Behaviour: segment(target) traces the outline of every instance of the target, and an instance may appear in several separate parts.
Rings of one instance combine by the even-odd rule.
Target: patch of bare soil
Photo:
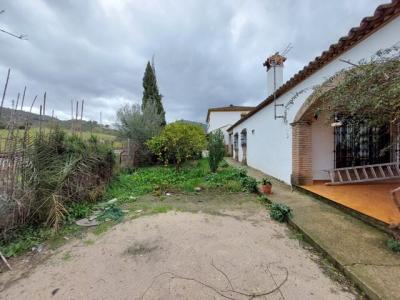
[[[215,214],[180,212],[172,212],[142,217],[117,225],[101,236],[90,235],[84,240],[77,240],[63,246],[53,255],[17,281],[7,282],[12,276],[6,273],[0,277],[4,287],[0,294],[0,299],[199,299],[354,299],[356,296],[328,277],[314,260],[313,254],[300,246],[298,241],[289,238],[286,226],[270,220],[265,209],[251,212],[242,209]]]

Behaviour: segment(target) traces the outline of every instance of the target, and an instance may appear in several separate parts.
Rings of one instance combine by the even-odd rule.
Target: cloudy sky
[[[164,104],[167,120],[186,119],[205,122],[207,108],[232,104],[241,105],[256,105],[266,97],[266,74],[262,64],[266,57],[276,51],[281,51],[291,42],[294,48],[289,52],[284,72],[284,80],[288,79],[301,68],[360,22],[362,18],[372,14],[377,6],[389,0],[224,0],[170,0],[0,0],[0,10],[6,10],[0,17],[0,27],[18,34],[28,34],[28,40],[24,41],[0,33],[0,85],[2,90],[8,68],[12,69],[6,105],[10,106],[17,93],[27,86],[27,100],[29,104],[36,94],[41,95],[46,91],[48,95],[48,111],[53,108],[57,116],[64,119],[70,117],[70,100],[85,99],[85,119],[98,120],[101,111],[104,123],[115,123],[117,108],[126,103],[140,103],[142,95],[142,78],[146,63],[154,55],[160,91],[164,96]]]

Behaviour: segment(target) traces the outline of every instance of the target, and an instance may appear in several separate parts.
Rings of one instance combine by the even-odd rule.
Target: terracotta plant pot
[[[270,184],[264,184],[266,185],[261,185],[261,192],[264,194],[272,194],[272,185]]]

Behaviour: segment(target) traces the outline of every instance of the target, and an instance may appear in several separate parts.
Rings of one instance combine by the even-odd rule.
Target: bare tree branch
[[[349,64],[353,66],[359,66],[359,65],[348,60],[343,59],[339,59],[339,61]]]
[[[247,292],[239,290],[235,290],[232,286],[231,280],[229,278],[227,274],[217,267],[215,265],[212,260],[211,264],[218,272],[224,276],[230,286],[230,289],[222,290],[206,282],[201,281],[195,278],[188,277],[179,275],[173,272],[169,271],[163,272],[155,276],[150,284],[141,296],[140,299],[143,300],[146,295],[152,288],[155,283],[159,278],[169,274],[170,280],[178,279],[179,280],[191,281],[196,283],[204,287],[213,291],[220,296],[226,299],[233,300],[237,300],[237,298],[231,295],[234,294],[246,297],[250,300],[257,298],[261,298],[274,293],[278,291],[282,294],[280,288],[287,282],[289,275],[289,270],[285,267],[278,267],[285,271],[285,277],[278,285],[274,278],[275,288],[261,292]]]

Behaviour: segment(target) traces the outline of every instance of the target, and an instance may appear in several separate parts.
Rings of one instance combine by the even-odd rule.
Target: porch
[[[367,221],[377,221],[381,225],[400,224],[400,211],[392,197],[391,192],[400,186],[400,170],[399,166],[400,156],[400,123],[387,123],[379,126],[349,117],[345,118],[337,114],[333,116],[325,111],[319,114],[315,114],[315,106],[318,101],[311,104],[306,102],[298,112],[292,125],[293,146],[292,151],[292,184],[299,187],[336,205],[358,215]]]
[[[305,185],[299,186],[303,189],[326,199],[334,202],[340,206],[343,206],[368,217],[386,224],[396,224],[400,223],[400,213],[391,196],[391,191],[400,186],[400,181],[378,182],[354,184],[340,185],[333,186],[325,185],[326,181],[316,181],[311,185]]]

